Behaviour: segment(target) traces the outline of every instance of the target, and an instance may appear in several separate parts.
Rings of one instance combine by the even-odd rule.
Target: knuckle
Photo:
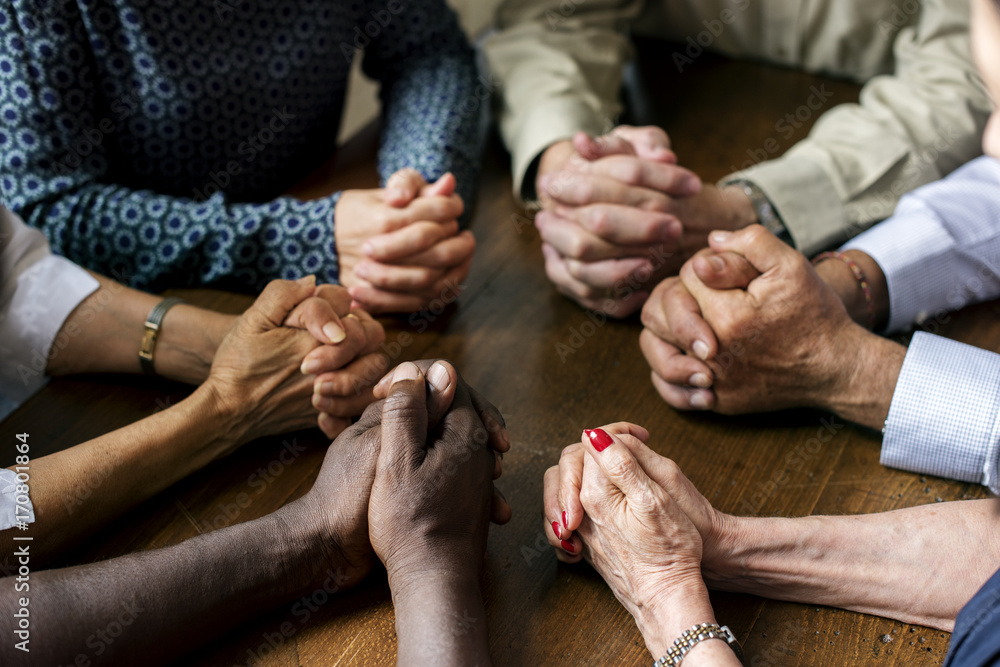
[[[607,209],[603,207],[596,207],[590,211],[588,216],[591,230],[594,234],[603,237],[609,233],[611,226],[611,222],[610,215]]]
[[[605,457],[605,469],[610,476],[620,479],[631,476],[633,472],[632,461],[618,448],[611,448],[602,453]]]

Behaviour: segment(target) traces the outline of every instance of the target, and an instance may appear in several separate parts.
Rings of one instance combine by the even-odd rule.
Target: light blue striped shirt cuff
[[[1000,355],[961,343],[918,331],[909,346],[891,402],[880,459],[883,465],[919,473],[984,484],[995,493],[1000,492],[998,481],[998,460],[1000,456]]]

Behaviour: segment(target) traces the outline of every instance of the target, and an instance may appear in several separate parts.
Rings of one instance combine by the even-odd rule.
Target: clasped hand
[[[369,407],[359,421],[345,431],[331,444],[313,489],[303,499],[302,518],[321,536],[326,562],[317,564],[320,572],[332,565],[339,574],[341,587],[356,584],[370,569],[373,553],[384,563],[393,589],[435,572],[445,571],[476,574],[483,563],[489,522],[506,523],[511,517],[510,508],[493,483],[502,473],[502,453],[510,449],[509,437],[499,411],[464,382],[451,364],[440,360],[400,364],[376,386],[375,394],[380,400]]]
[[[375,314],[390,312],[415,312],[425,308],[436,299],[455,300],[469,271],[476,245],[471,231],[459,231],[458,218],[465,209],[462,200],[455,192],[456,180],[449,172],[431,185],[414,169],[403,169],[389,177],[384,189],[346,191],[341,196],[335,211],[335,235],[340,266],[340,282],[347,287],[356,304]]]
[[[641,348],[652,369],[652,382],[666,402],[678,409],[712,409],[729,414],[764,411],[803,406],[829,409],[834,398],[844,394],[855,365],[852,353],[862,349],[864,337],[871,335],[851,320],[839,296],[819,277],[808,259],[757,224],[733,233],[712,232],[710,246],[684,265],[678,277],[665,280],[655,290],[641,313],[645,328],[640,337]]]
[[[745,195],[736,188],[721,189],[702,182],[696,174],[677,165],[668,135],[659,128],[620,126],[609,134],[594,140],[581,132],[572,140],[552,145],[541,158],[536,186],[543,209],[535,219],[542,239],[547,275],[561,292],[588,308],[621,318],[638,310],[649,296],[649,289],[665,276],[676,274],[683,262],[704,245],[710,229],[734,229],[752,223],[755,216]]]
[[[384,370],[385,357],[377,352],[385,337],[383,327],[363,310],[351,307],[352,299],[345,288],[332,285],[315,286],[315,277],[310,276],[297,281],[276,280],[269,284],[251,307],[234,322],[217,349],[205,390],[213,392],[230,413],[243,416],[239,421],[242,434],[232,445],[237,446],[249,439],[306,428],[317,423],[328,437],[334,437],[350,424],[350,418],[359,415],[374,398],[371,388],[381,372],[372,372],[372,367]]]

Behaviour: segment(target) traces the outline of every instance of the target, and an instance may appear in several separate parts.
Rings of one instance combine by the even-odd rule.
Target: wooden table
[[[514,443],[499,484],[515,511],[510,525],[492,530],[483,581],[493,657],[497,665],[648,665],[652,661],[632,620],[589,567],[560,565],[545,542],[541,513],[542,473],[585,428],[623,419],[643,424],[652,432],[651,447],[676,460],[707,497],[722,511],[765,516],[866,513],[946,500],[986,497],[983,488],[891,470],[879,465],[879,434],[837,422],[828,441],[812,456],[806,443],[830,421],[829,416],[805,411],[746,418],[680,414],[666,407],[654,390],[638,344],[639,320],[594,324],[585,311],[556,293],[545,277],[537,231],[512,199],[507,157],[494,140],[484,156],[482,184],[472,226],[480,249],[463,297],[442,313],[388,321],[387,352],[397,361],[441,356],[455,362],[467,380],[503,409]],[[825,84],[831,93],[825,107],[856,100],[858,87],[798,73],[703,56],[681,76],[647,56],[643,66],[659,122],[670,132],[681,161],[709,179],[717,179],[761,149],[784,151],[807,132],[815,113],[788,139],[775,124],[806,103],[812,85]],[[210,529],[263,516],[310,489],[327,444],[318,431],[261,440],[169,489],[115,522],[64,562],[81,563],[174,544]],[[753,596],[722,594],[712,596],[720,623],[729,623],[745,646],[748,665],[940,664],[948,644],[947,634],[880,618],[826,608],[768,601]],[[186,665],[242,664],[324,666],[394,664],[395,656],[393,613],[383,573],[376,573],[357,589],[305,614],[286,605],[226,634],[180,662]],[[161,410],[185,395],[184,387],[136,378],[101,377],[56,380],[4,423],[6,432],[29,432],[36,456],[67,447]],[[374,185],[374,131],[352,142],[298,191],[316,196],[336,188]],[[993,350],[1000,339],[1000,319],[996,303],[970,309],[941,323],[941,333]],[[183,295],[204,305],[237,313],[249,304],[250,298],[200,290]],[[306,447],[293,458],[278,458],[288,442]]]

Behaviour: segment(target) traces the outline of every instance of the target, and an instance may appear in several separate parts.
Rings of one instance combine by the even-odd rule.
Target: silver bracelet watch
[[[742,662],[742,650],[735,636],[727,626],[720,626],[716,624],[702,623],[685,631],[681,636],[677,638],[664,656],[654,662],[653,667],[678,667],[688,652],[701,642],[708,639],[720,639],[726,642]]]
[[[755,183],[745,180],[734,180],[727,184],[741,188],[750,201],[756,213],[759,223],[788,245],[795,247],[792,238],[772,204],[762,190]]]

